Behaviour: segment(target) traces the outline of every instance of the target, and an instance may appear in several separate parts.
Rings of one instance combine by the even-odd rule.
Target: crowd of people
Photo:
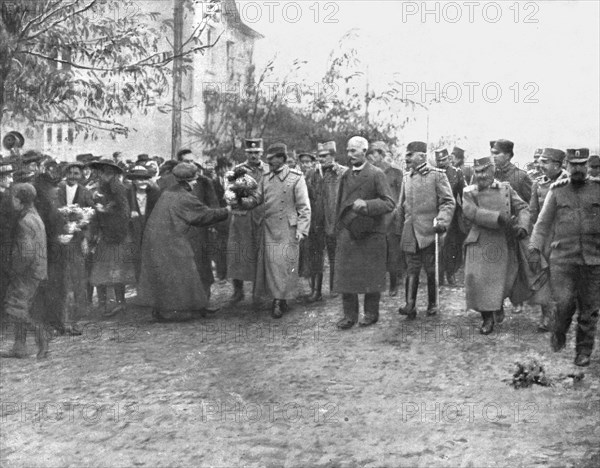
[[[77,323],[92,307],[95,290],[97,307],[106,318],[127,312],[126,286],[137,288],[132,303],[150,309],[154,320],[160,322],[211,314],[211,288],[215,279],[232,281],[231,305],[240,304],[251,291],[252,306],[259,309],[268,301],[273,319],[287,314],[292,299],[305,304],[323,301],[325,262],[328,258],[330,298],[341,295],[343,316],[336,325],[340,330],[377,324],[381,295],[389,283],[389,295],[396,298],[403,277],[405,302],[397,311],[408,320],[418,319],[417,298],[422,268],[427,282],[427,317],[440,313],[439,286],[457,286],[457,273],[463,265],[466,309],[481,312],[481,334],[490,334],[504,319],[504,302],[509,297],[517,314],[525,303],[540,306],[539,332],[550,332],[553,351],[563,350],[572,318],[578,310],[575,365],[589,366],[600,305],[600,159],[586,148],[561,150],[549,147],[537,150],[527,172],[513,165],[514,143],[508,140],[491,140],[488,156],[474,158],[467,166],[462,148],[436,149],[430,165],[427,144],[416,140],[406,146],[404,171],[396,165],[387,143],[354,136],[346,143],[347,164],[340,164],[335,141],[319,142],[315,152],[299,153],[295,161],[284,143],[275,143],[264,150],[262,138],[245,140],[246,161],[235,166],[229,158],[218,158],[215,164],[199,164],[193,150],[181,149],[173,161],[141,154],[134,163],[124,161],[121,152],[105,159],[82,153],[71,163],[61,163],[34,150],[0,159],[0,299],[4,319],[14,323],[14,344],[7,357],[26,357],[26,334],[33,328],[40,358],[48,356],[49,328],[59,334],[81,334]],[[310,293],[299,298],[298,287],[301,276],[309,281]],[[363,316],[359,321],[359,294],[364,294]]]

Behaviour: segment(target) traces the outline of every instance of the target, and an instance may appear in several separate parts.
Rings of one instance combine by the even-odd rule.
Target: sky
[[[239,2],[240,13],[247,24],[265,36],[257,45],[256,58],[259,67],[276,54],[279,69],[286,70],[289,63],[296,58],[307,61],[299,77],[309,82],[318,81],[327,68],[329,54],[348,30],[357,28],[357,38],[350,42],[358,48],[372,87],[379,90],[395,79],[401,83],[405,96],[428,106],[430,111],[422,110],[400,136],[402,141],[427,140],[427,121],[429,121],[429,141],[435,141],[441,136],[456,135],[472,157],[486,156],[489,152],[488,141],[504,137],[515,142],[516,160],[528,161],[536,147],[588,147],[597,150],[600,145],[600,1],[479,2],[343,1],[309,1]]]

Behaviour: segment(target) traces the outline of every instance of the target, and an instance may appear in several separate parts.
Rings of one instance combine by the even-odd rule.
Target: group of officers
[[[81,177],[67,176],[74,169],[95,168],[99,197],[78,195],[97,211],[96,251],[104,245],[106,256],[90,263],[101,304],[108,316],[124,310],[124,284],[137,284],[137,304],[151,308],[156,321],[168,320],[172,312],[212,313],[209,305],[213,260],[222,274],[233,281],[232,305],[245,300],[245,283],[253,283],[252,298],[257,307],[268,297],[272,317],[279,318],[289,310],[288,302],[297,298],[299,277],[307,277],[311,291],[303,300],[308,303],[322,301],[325,252],[329,261],[329,286],[333,296],[341,293],[343,314],[336,326],[343,331],[357,324],[365,328],[378,322],[380,299],[389,273],[389,294],[396,297],[401,278],[405,276],[405,305],[398,310],[408,321],[417,319],[417,295],[422,269],[427,283],[427,316],[438,314],[438,284],[456,285],[456,273],[464,262],[464,280],[467,308],[482,313],[481,334],[489,334],[504,318],[504,300],[509,297],[517,313],[525,302],[541,305],[540,331],[551,331],[551,346],[556,352],[564,348],[572,316],[578,311],[575,365],[588,366],[594,343],[600,296],[600,158],[586,148],[562,150],[547,147],[537,151],[529,173],[513,165],[514,143],[508,140],[490,141],[490,156],[475,158],[472,165],[465,165],[465,152],[460,148],[435,150],[435,166],[429,164],[427,143],[416,141],[408,144],[405,155],[406,171],[395,166],[387,144],[355,136],[346,143],[347,165],[340,164],[335,141],[319,142],[316,153],[300,153],[294,162],[285,144],[275,143],[264,150],[262,138],[245,140],[246,161],[232,169],[249,174],[257,183],[257,189],[226,202],[223,195],[231,181],[227,178],[228,163],[210,177],[202,173],[191,150],[180,151],[176,161],[165,161],[155,181],[142,162],[125,171],[115,160],[80,161],[68,167],[66,181],[59,184],[72,204],[76,195],[73,185],[87,191]],[[21,284],[24,276],[34,275],[39,282],[50,281],[45,272],[4,267],[4,311],[22,318],[27,314],[22,303],[17,314],[10,284]],[[37,191],[20,182],[13,187],[13,208],[20,223],[35,216]],[[5,205],[12,168],[7,162],[0,164],[0,205]],[[13,248],[27,226],[12,233],[12,266],[20,252]],[[106,289],[113,285],[118,306],[106,308]],[[22,331],[16,333],[13,355],[23,354],[24,339]],[[90,236],[84,233],[75,241],[85,247],[81,263],[83,269]],[[364,294],[363,318],[359,321],[359,294]],[[119,236],[118,224],[124,222],[130,227]],[[225,235],[213,242],[210,233],[217,231]],[[48,349],[40,336],[42,355]],[[120,183],[126,187],[120,198]],[[124,251],[134,253],[129,260]]]

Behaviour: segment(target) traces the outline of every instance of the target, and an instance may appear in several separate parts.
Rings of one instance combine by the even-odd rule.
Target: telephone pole
[[[175,159],[177,152],[181,146],[182,95],[182,79],[183,71],[182,69],[183,57],[178,56],[182,53],[183,34],[184,12],[183,0],[174,0],[174,32],[173,51],[175,58],[173,61],[173,73],[172,126],[172,159]]]

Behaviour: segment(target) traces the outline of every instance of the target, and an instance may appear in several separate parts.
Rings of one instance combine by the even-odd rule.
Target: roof
[[[222,16],[227,24],[239,30],[243,34],[256,39],[262,39],[264,36],[247,25],[242,20],[237,4],[235,0],[222,0]]]

